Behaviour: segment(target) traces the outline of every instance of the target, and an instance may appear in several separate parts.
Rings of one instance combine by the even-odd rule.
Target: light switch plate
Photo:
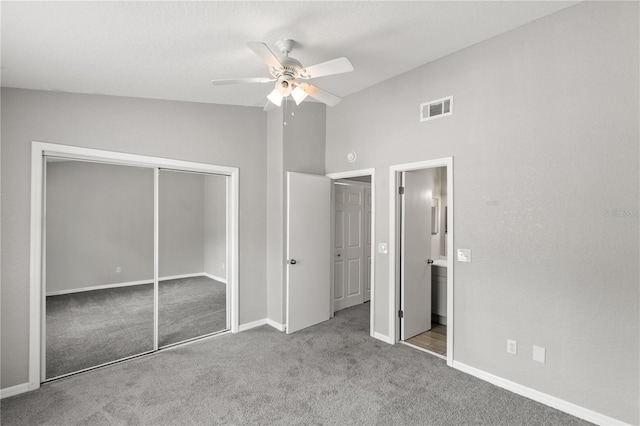
[[[379,243],[378,246],[378,253],[385,254],[389,253],[388,252],[387,244],[385,243]]]
[[[458,249],[457,252],[457,257],[459,262],[471,262],[471,249]]]

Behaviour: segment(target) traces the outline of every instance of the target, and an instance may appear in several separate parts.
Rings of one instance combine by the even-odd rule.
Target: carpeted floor
[[[473,424],[496,425],[578,425],[587,423],[548,407],[516,395],[446,366],[445,361],[404,345],[388,345],[368,336],[368,303],[338,312],[334,319],[290,335],[264,326],[236,334],[226,334],[50,383],[33,392],[1,400],[2,425],[35,425],[42,424],[79,425],[139,424],[172,425],[237,424],[242,425],[311,424],[342,425],[452,425]]]
[[[140,285],[46,297],[47,309],[46,322],[47,344],[46,359],[47,377],[51,378],[153,350],[153,284]],[[159,282],[159,315],[158,326],[160,347],[226,329],[226,285],[206,277],[193,277]]]

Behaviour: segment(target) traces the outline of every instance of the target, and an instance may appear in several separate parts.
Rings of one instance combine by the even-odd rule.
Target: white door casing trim
[[[428,168],[447,167],[447,200],[448,204],[447,215],[447,257],[448,261],[447,280],[447,353],[446,357],[448,366],[453,366],[454,352],[453,342],[454,338],[454,306],[453,302],[454,292],[454,257],[453,253],[454,229],[453,213],[454,209],[453,166],[453,157],[444,158],[396,165],[389,166],[389,239],[388,243],[389,269],[389,337],[392,343],[397,343],[399,335],[398,331],[399,319],[397,314],[399,307],[397,272],[398,241],[397,204],[398,198],[397,194],[399,185],[398,176],[399,172],[418,170]]]
[[[375,168],[367,168],[358,170],[330,173],[325,175],[333,180],[357,177],[371,175],[371,197],[372,195],[371,208],[371,254],[372,262],[370,270],[371,284],[370,315],[370,336],[389,343],[387,339],[379,338],[380,334],[375,332],[375,296],[376,288],[375,284],[376,244],[375,234],[376,224],[376,209],[375,172]],[[333,294],[334,284],[333,280],[334,276],[333,265],[332,261],[331,266],[331,317],[333,317]],[[333,217],[331,223],[332,229],[331,242],[333,255]],[[332,192],[331,208],[333,216],[334,201]]]
[[[58,144],[33,141],[31,149],[31,203],[30,246],[30,279],[29,374],[28,391],[40,388],[41,359],[42,304],[43,293],[42,282],[43,264],[43,207],[44,185],[43,164],[44,156],[57,156],[88,161],[108,162],[116,164],[168,169],[224,175],[228,177],[227,206],[228,224],[227,229],[228,255],[228,292],[230,300],[229,307],[231,319],[231,333],[239,332],[239,301],[238,292],[239,262],[238,231],[239,205],[239,169],[235,167],[223,166],[103,150]]]

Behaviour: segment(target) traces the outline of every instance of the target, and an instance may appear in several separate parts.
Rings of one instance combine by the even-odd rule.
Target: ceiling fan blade
[[[298,86],[306,93],[317,100],[326,104],[329,106],[334,106],[338,104],[341,100],[341,98],[328,92],[318,88],[318,87],[311,85],[307,83],[300,83]]]
[[[271,50],[265,43],[253,41],[250,41],[246,43],[248,47],[256,53],[266,64],[273,68],[278,69],[283,67],[276,56]]]
[[[345,57],[341,57],[304,68],[300,73],[300,77],[306,79],[319,77],[348,72],[355,70],[350,60]]]
[[[268,83],[276,80],[273,78],[239,78],[237,79],[215,79],[210,82],[214,85],[224,85],[244,83]]]

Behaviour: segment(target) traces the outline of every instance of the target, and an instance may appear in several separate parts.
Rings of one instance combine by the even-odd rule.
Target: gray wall
[[[286,171],[324,175],[326,124],[326,108],[324,104],[313,102],[305,102],[297,106],[292,102],[288,102],[286,108],[273,109],[268,113],[267,140],[268,145],[267,206],[267,252],[268,318],[280,324],[285,323],[285,305],[286,291],[284,279],[285,254]]]
[[[47,293],[110,284],[153,279],[153,169],[71,161],[54,161],[47,165],[47,264]],[[196,174],[162,170],[160,174],[159,193],[159,277],[206,272],[218,277],[226,278],[226,180],[224,176]],[[118,266],[122,272],[115,272]]]
[[[32,140],[231,166],[240,167],[240,273],[239,292],[241,324],[266,318],[265,254],[266,164],[266,116],[260,108],[239,107],[92,95],[84,95],[2,88],[2,130],[1,188],[2,192],[1,315],[1,388],[26,383],[28,378],[30,166],[30,152]]]
[[[227,178],[223,176],[208,175],[203,177],[204,181],[204,272],[220,278],[226,279],[227,275],[226,254],[226,246],[227,242],[226,237],[227,226],[226,219],[226,192]]]
[[[454,156],[455,248],[472,248],[473,263],[455,263],[455,360],[629,423],[639,424],[639,229],[637,212],[639,207],[639,53],[638,2],[583,2],[348,97],[327,113],[326,171],[331,172],[376,167],[376,235],[378,242],[389,242],[389,165]],[[388,335],[388,256],[377,254],[375,329]],[[453,94],[454,115],[421,123],[418,119],[419,104]],[[531,361],[533,344],[547,348],[547,364]],[[518,340],[518,356],[506,353],[506,339]],[[353,149],[359,157],[353,165],[346,161],[346,154]],[[620,217],[607,212],[626,209],[632,215]]]
[[[153,169],[73,161],[56,161],[47,163],[46,199],[46,293],[111,284],[153,279],[154,230],[153,225],[154,210],[153,197],[154,180]],[[117,267],[121,267],[121,273],[116,272]]]
[[[159,272],[159,277],[163,277],[204,272],[204,254],[205,240],[204,231],[205,217],[204,213],[205,207],[204,193],[205,195],[204,175],[191,173],[161,170],[159,177],[159,222],[158,226],[159,240]]]

